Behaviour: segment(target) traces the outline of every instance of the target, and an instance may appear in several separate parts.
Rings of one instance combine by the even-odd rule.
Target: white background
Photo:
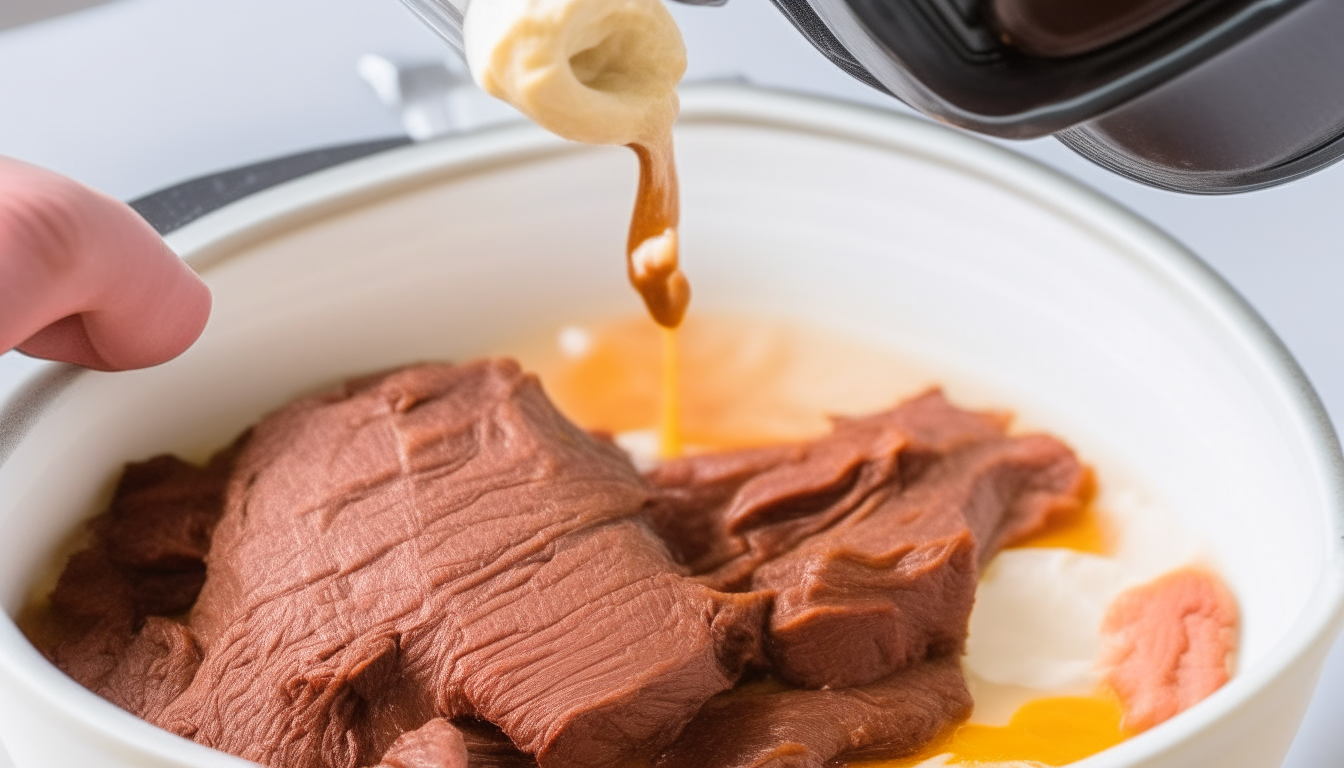
[[[98,0],[0,0],[0,152],[63,172],[127,200],[192,176],[315,147],[399,134],[400,124],[355,74],[356,57],[371,52],[409,58],[442,56],[443,48],[393,0],[119,0],[36,23],[26,23],[43,12],[94,5]],[[1010,145],[1095,187],[1142,213],[1199,253],[1242,292],[1286,341],[1320,392],[1337,423],[1344,418],[1344,351],[1339,343],[1344,304],[1336,298],[1344,281],[1344,163],[1287,187],[1232,197],[1188,197],[1146,188],[1094,168],[1050,139]],[[731,0],[724,8],[676,8],[691,52],[690,78],[744,77],[756,83],[856,100],[891,109],[902,108],[844,75],[815,53],[765,0]],[[1304,768],[1344,767],[1344,644],[1338,643],[1306,722],[1285,766]],[[0,395],[13,386],[31,363],[13,353],[0,356]]]

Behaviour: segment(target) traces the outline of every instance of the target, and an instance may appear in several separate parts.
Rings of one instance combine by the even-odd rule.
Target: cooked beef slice
[[[461,732],[445,718],[435,718],[413,731],[406,732],[397,739],[386,752],[377,768],[467,768],[469,761],[467,745]]]
[[[193,605],[205,579],[204,559],[214,527],[222,515],[224,487],[244,436],[200,468],[169,455],[127,465],[116,487],[109,510],[90,522],[91,542],[87,548],[71,557],[50,598],[50,615],[58,641],[44,649],[54,662],[84,686],[114,699],[118,696],[107,686],[110,675],[163,673],[174,680],[165,682],[167,690],[181,683],[181,670],[170,672],[146,661],[147,650],[172,646],[190,670],[195,651],[165,626],[148,619],[181,613]],[[136,638],[144,626],[144,638]]]
[[[148,617],[142,627],[119,654],[116,663],[97,691],[115,704],[152,722],[158,720],[166,707],[187,689],[200,663],[200,653],[191,635],[180,622],[161,617]]]
[[[469,768],[536,768],[537,764],[533,757],[521,751],[495,725],[475,719],[460,719],[453,722],[464,738],[469,755]]]
[[[972,705],[956,656],[948,656],[913,664],[883,680],[855,688],[809,690],[746,686],[712,698],[656,764],[656,768],[817,768],[853,758],[896,758],[915,753],[947,727],[969,716]]]
[[[753,575],[752,588],[774,591],[775,601],[769,624],[766,646],[776,673],[789,682],[809,687],[848,687],[875,681],[929,655],[959,654],[964,647],[979,571],[998,550],[1081,510],[1091,490],[1090,474],[1063,443],[1043,435],[992,440],[953,451],[905,489],[881,488],[850,515],[786,553],[762,565]]]
[[[675,556],[711,584],[722,589],[746,589],[756,568],[844,518],[880,487],[909,483],[940,457],[961,446],[1002,436],[1007,420],[1001,415],[970,412],[953,407],[936,389],[885,412],[861,418],[837,419],[832,433],[813,442],[700,455],[664,462],[646,475],[659,492],[649,514],[656,530],[667,541]]]
[[[222,514],[224,490],[237,455],[247,437],[246,432],[240,439],[211,458],[204,467],[199,468],[170,455],[162,455],[140,463],[128,464],[118,484],[107,514],[95,520],[94,527],[107,544],[114,561],[128,568],[163,570],[204,570],[203,562],[210,545],[213,530]]]
[[[647,474],[659,493],[649,515],[680,560],[716,588],[771,591],[776,595],[767,635],[767,648],[775,673],[793,685],[847,687],[876,681],[927,655],[961,651],[980,567],[998,550],[1082,509],[1091,490],[1090,474],[1063,443],[1045,436],[1008,437],[1006,417],[960,410],[935,390],[882,414],[837,422],[833,433],[812,443],[697,456],[666,463]]]
[[[476,717],[493,723],[543,766],[620,766],[665,748],[708,698],[730,687],[747,662],[758,657],[768,595],[719,593],[687,577],[640,515],[650,490],[621,451],[569,424],[545,398],[538,383],[511,362],[484,362],[465,366],[424,365],[354,382],[338,392],[297,401],[260,422],[236,460],[207,561],[207,579],[180,639],[170,633],[141,640],[135,669],[161,668],[156,681],[176,693],[184,673],[191,681],[170,703],[138,714],[198,742],[277,767],[357,766],[375,764],[399,736],[436,717]],[[136,675],[110,674],[108,698],[131,705],[162,698],[136,690]]]

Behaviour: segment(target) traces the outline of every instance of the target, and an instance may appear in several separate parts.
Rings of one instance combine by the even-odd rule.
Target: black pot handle
[[[389,138],[316,149],[211,174],[189,180],[131,201],[130,205],[162,235],[166,235],[207,214],[255,193],[318,171],[411,143],[408,137]]]

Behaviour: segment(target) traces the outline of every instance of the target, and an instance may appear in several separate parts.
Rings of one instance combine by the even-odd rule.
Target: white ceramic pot
[[[689,91],[677,141],[684,187],[683,253],[696,292],[693,308],[782,315],[878,342],[939,372],[961,399],[1013,406],[1029,421],[1062,434],[1101,469],[1102,482],[1136,483],[1201,539],[1240,597],[1245,625],[1239,671],[1233,681],[1198,707],[1079,766],[1263,768],[1279,764],[1299,723],[1340,617],[1344,583],[1344,500],[1338,444],[1318,400],[1286,351],[1246,305],[1191,254],[1132,214],[1028,160],[930,123],[860,108],[730,86]],[[6,405],[0,419],[0,603],[13,616],[76,524],[98,510],[123,462],[170,450],[198,457],[288,398],[353,374],[418,359],[460,359],[481,355],[576,319],[641,311],[620,264],[635,175],[626,150],[569,145],[522,125],[383,153],[258,194],[181,229],[170,242],[200,270],[215,292],[216,310],[202,341],[176,362],[136,373],[97,374],[52,365]],[[0,736],[19,766],[229,766],[243,763],[152,727],[91,694],[48,665],[7,618],[0,619]]]

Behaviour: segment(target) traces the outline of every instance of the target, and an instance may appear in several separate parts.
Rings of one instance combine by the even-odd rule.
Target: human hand
[[[13,348],[35,357],[65,361],[104,371],[149,367],[176,357],[195,341],[204,328],[212,304],[209,290],[196,274],[177,257],[147,223],[123,203],[69,179],[17,161],[0,157],[0,354]]]

